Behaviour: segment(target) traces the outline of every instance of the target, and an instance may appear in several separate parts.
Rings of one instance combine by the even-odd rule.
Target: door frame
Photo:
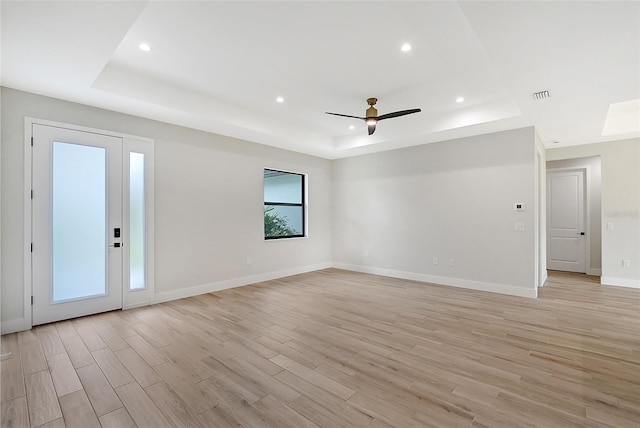
[[[591,184],[590,180],[591,172],[591,168],[588,164],[582,166],[564,167],[547,169],[546,173],[547,179],[546,185],[548,185],[549,176],[556,172],[582,171],[584,176],[583,189],[584,194],[583,199],[584,222],[583,227],[585,231],[584,247],[585,263],[585,274],[589,274],[591,267],[591,214],[590,216],[591,198],[590,192]],[[547,236],[547,242],[549,242],[548,230],[545,226],[545,233]],[[549,192],[547,192],[547,208],[549,205]],[[544,214],[548,217],[548,212]],[[546,256],[548,263],[548,253]],[[547,219],[547,225],[549,224]]]
[[[543,287],[548,277],[547,268],[547,248],[546,215],[547,197],[546,193],[547,186],[545,154],[538,145],[536,148],[536,180],[535,203],[535,245],[536,264],[535,269],[535,283],[536,289]]]
[[[145,213],[146,227],[145,243],[146,247],[146,288],[137,290],[129,290],[129,279],[128,260],[123,260],[122,281],[122,309],[128,309],[150,304],[155,291],[154,270],[154,155],[155,139],[88,127],[25,116],[24,127],[24,191],[23,195],[24,221],[23,229],[24,245],[23,253],[24,265],[23,271],[24,307],[24,314],[25,328],[29,329],[33,326],[32,301],[33,292],[32,261],[31,247],[32,243],[32,201],[31,197],[32,185],[32,130],[34,124],[63,128],[75,131],[106,135],[121,138],[123,142],[122,153],[123,181],[122,202],[123,220],[123,235],[128,238],[129,218],[129,187],[128,183],[129,173],[129,152],[145,153],[145,204],[147,208]],[[125,242],[125,250],[129,242]],[[128,251],[122,255],[128,255]]]

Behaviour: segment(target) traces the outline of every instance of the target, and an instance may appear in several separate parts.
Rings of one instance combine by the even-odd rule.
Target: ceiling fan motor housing
[[[373,118],[377,117],[378,113],[376,108],[374,106],[377,102],[377,98],[368,98],[367,100],[367,104],[371,105],[370,106],[366,111],[366,118]]]

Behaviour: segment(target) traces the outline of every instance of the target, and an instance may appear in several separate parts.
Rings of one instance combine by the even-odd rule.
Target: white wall
[[[547,263],[546,210],[546,156],[544,144],[536,131],[535,133],[536,155],[536,204],[534,216],[537,227],[535,228],[536,254],[536,283],[538,287],[543,286],[547,278]]]
[[[413,147],[333,161],[333,259],[338,267],[452,285],[526,296],[536,296],[535,203],[537,179],[535,133],[533,127]],[[521,212],[514,211],[514,203],[525,203],[526,209]],[[525,231],[514,231],[515,223],[524,223]],[[454,258],[454,267],[449,266],[449,258]],[[433,265],[433,257],[439,258],[439,264]]]
[[[2,144],[2,120],[0,120],[0,225],[2,224],[2,167],[2,152],[1,148]],[[2,277],[2,265],[3,261],[2,256],[2,246],[0,245],[0,280]],[[0,324],[2,317],[2,293],[0,287]],[[0,119],[2,118],[2,91],[0,91]],[[2,229],[0,226],[0,244],[2,243]],[[0,329],[0,335],[1,333],[1,327]],[[0,65],[0,71],[1,69],[1,64]],[[2,9],[0,6],[0,10]],[[1,280],[0,285],[1,287]],[[0,62],[1,63],[1,58]]]
[[[147,137],[155,139],[155,302],[208,291],[331,266],[331,162],[327,160],[190,129],[9,89],[2,87],[2,144],[1,148],[2,198],[2,311],[3,333],[24,322],[23,271],[23,212],[24,120],[26,116]],[[268,167],[308,174],[309,204],[309,238],[265,241],[263,237],[263,167]]]
[[[640,288],[640,138],[552,149],[547,150],[547,161],[597,156],[601,158],[602,250],[602,284]],[[630,267],[623,267],[622,260],[630,260]],[[607,223],[613,223],[614,230],[607,229]]]
[[[593,156],[591,157],[551,161],[547,162],[547,169],[564,169],[566,168],[585,169],[589,172],[588,195],[589,206],[586,208],[589,210],[590,226],[588,232],[589,240],[590,266],[587,267],[587,274],[601,276],[602,259],[601,248],[602,247],[601,236],[601,160],[599,156]]]

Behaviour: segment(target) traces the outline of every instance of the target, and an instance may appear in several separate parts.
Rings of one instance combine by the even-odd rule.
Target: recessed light
[[[462,103],[464,102],[464,98],[460,96],[461,97],[457,97],[456,100],[457,103]]]
[[[410,44],[406,43],[401,46],[401,51],[403,52],[407,52],[411,51],[412,47]]]
[[[276,102],[281,103],[285,102],[284,101],[284,98],[282,97],[277,97],[276,100]]]
[[[138,47],[142,50],[146,52],[148,52],[152,50],[152,49],[149,44],[145,43],[140,43]]]
[[[354,125],[350,125],[349,128],[350,130],[354,130],[355,128],[355,126]]]

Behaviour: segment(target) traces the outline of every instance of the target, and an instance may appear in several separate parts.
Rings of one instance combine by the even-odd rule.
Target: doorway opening
[[[553,161],[547,161],[547,267],[551,270],[585,273],[589,275],[600,276],[602,263],[601,245],[601,156],[588,157]]]

